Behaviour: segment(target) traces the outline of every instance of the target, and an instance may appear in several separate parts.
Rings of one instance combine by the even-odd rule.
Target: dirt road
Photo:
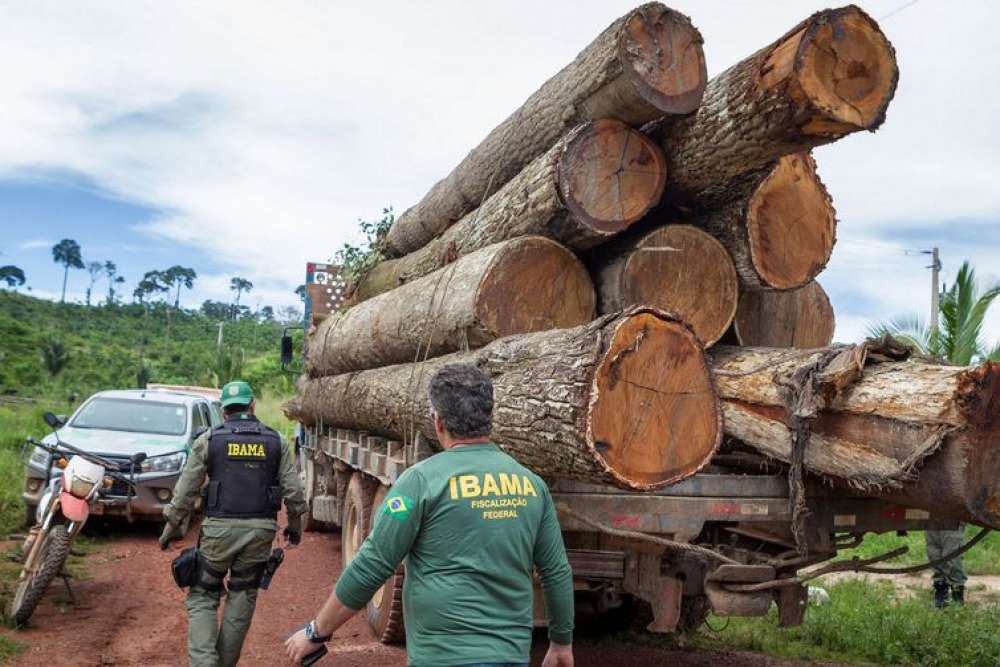
[[[168,565],[179,549],[194,542],[193,535],[172,551],[159,551],[155,533],[146,527],[117,528],[107,545],[87,558],[88,578],[73,584],[77,604],[71,605],[62,584],[53,587],[32,620],[32,627],[16,631],[3,629],[0,633],[28,644],[30,648],[12,663],[18,667],[77,666],[81,667],[172,666],[185,664],[186,619],[184,611],[184,593],[174,586]],[[290,551],[270,590],[261,593],[255,618],[240,664],[257,667],[285,664],[280,650],[283,639],[320,606],[341,566],[339,535],[308,533],[299,547]],[[578,667],[649,666],[666,664],[684,666],[781,667],[804,664],[739,653],[673,651],[644,647],[619,646],[605,642],[590,644],[578,641],[576,653]],[[357,617],[341,630],[331,646],[332,656],[319,664],[344,667],[404,667],[405,651],[371,641],[363,618]],[[539,641],[532,664],[539,665],[545,641]]]

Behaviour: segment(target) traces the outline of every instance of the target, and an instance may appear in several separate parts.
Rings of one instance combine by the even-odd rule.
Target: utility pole
[[[932,331],[938,331],[940,307],[940,288],[939,283],[941,266],[941,262],[939,258],[939,247],[934,247],[931,252],[932,256],[932,263],[930,267],[932,272],[931,318],[930,319]]]

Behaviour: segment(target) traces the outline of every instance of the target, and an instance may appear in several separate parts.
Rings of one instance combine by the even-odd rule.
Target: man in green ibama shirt
[[[409,667],[528,666],[532,631],[532,571],[537,568],[544,593],[550,643],[543,667],[572,667],[573,593],[572,578],[553,502],[545,482],[491,443],[493,392],[491,381],[480,369],[464,363],[441,367],[430,382],[429,395],[435,431],[443,451],[406,470],[389,491],[382,506],[378,508],[373,531],[338,581],[335,588],[315,619],[285,642],[288,655],[296,664],[364,606],[405,558],[406,570],[403,598]]]

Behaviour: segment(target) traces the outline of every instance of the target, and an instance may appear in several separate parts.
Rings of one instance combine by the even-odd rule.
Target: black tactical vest
[[[279,435],[249,414],[242,418],[231,419],[212,430],[208,448],[208,484],[203,492],[204,514],[209,517],[244,518],[276,518],[281,501],[279,476],[282,444]]]

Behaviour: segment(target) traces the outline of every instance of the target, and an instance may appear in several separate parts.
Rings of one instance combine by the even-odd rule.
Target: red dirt
[[[63,586],[56,582],[35,614],[29,628],[16,631],[3,629],[0,633],[29,645],[28,650],[12,662],[15,667],[74,667],[173,666],[186,664],[186,620],[183,592],[175,587],[169,571],[170,560],[195,540],[194,534],[165,553],[158,548],[155,532],[149,527],[114,527],[116,536],[88,559],[89,577],[72,585],[78,604],[70,605]],[[286,664],[282,650],[283,639],[312,616],[324,601],[341,566],[339,535],[307,533],[299,547],[290,550],[269,591],[262,591],[240,665],[257,667]],[[725,665],[736,667],[789,667],[808,663],[777,660],[749,653],[668,650],[607,644],[597,645],[577,642],[576,667],[651,667],[665,664],[694,667]],[[385,646],[372,640],[363,617],[359,615],[342,628],[330,647],[331,657],[319,663],[349,667],[405,667],[404,649]],[[532,665],[539,665],[544,654],[545,641],[536,642]]]

